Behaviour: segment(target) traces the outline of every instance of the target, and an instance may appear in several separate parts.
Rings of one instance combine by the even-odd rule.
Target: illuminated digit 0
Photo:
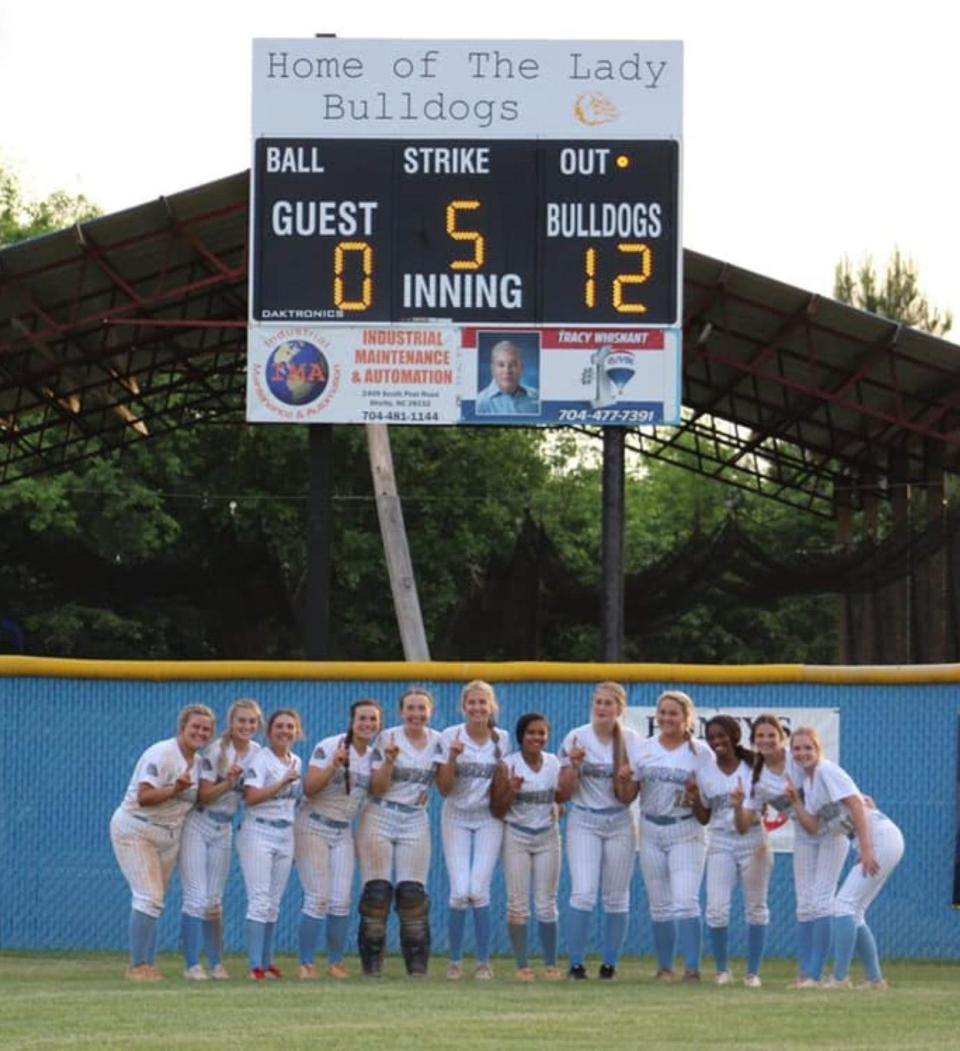
[[[586,307],[593,308],[596,306],[596,267],[597,253],[596,249],[591,248],[586,250],[585,257],[585,268],[587,279],[585,283],[584,298]]]
[[[366,241],[342,241],[337,244],[334,251],[334,282],[333,295],[334,305],[344,311],[365,311],[371,306],[373,298],[373,248]],[[363,277],[361,287],[361,298],[357,300],[347,300],[344,293],[346,257],[348,253],[361,253]]]
[[[464,210],[476,210],[480,208],[480,202],[476,200],[454,200],[447,205],[446,212],[446,231],[451,238],[458,241],[473,241],[473,259],[465,259],[452,261],[449,265],[451,269],[472,271],[479,270],[485,263],[485,237],[477,231],[461,230],[457,228],[458,212]]]
[[[640,256],[638,273],[620,274],[616,277],[613,283],[613,306],[618,312],[627,313],[647,313],[647,307],[640,303],[624,303],[624,286],[644,284],[652,274],[652,250],[644,243],[619,243],[617,247],[619,252],[627,254],[636,254]]]

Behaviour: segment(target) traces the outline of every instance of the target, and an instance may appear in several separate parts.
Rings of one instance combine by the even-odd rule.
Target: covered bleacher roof
[[[249,175],[243,173],[0,250],[0,482],[60,467],[189,424],[244,417]],[[639,430],[629,442],[650,455],[751,488],[821,514],[832,514],[837,487],[883,489],[894,464],[899,481],[922,481],[932,469],[960,470],[960,346],[688,250],[684,254],[683,427]]]

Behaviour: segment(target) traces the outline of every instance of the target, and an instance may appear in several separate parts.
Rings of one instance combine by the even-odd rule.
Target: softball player
[[[291,752],[292,745],[304,736],[299,715],[291,709],[279,709],[270,716],[266,732],[268,747],[260,749],[243,769],[246,815],[237,837],[237,850],[247,894],[246,930],[251,979],[281,978],[280,971],[272,964],[273,940],[280,902],[290,876],[294,849],[293,826],[297,803],[302,795],[300,758]]]
[[[187,815],[183,829],[180,857],[180,871],[183,899],[181,922],[185,961],[185,977],[190,980],[225,979],[229,977],[222,961],[222,898],[230,867],[233,821],[242,799],[243,783],[243,766],[260,748],[252,739],[262,726],[262,711],[255,700],[238,700],[231,705],[227,717],[227,728],[220,740],[208,746],[199,756],[200,768],[197,807]],[[210,967],[209,975],[200,964],[201,944],[206,949]]]
[[[748,963],[744,984],[748,987],[760,987],[759,974],[769,921],[767,894],[773,861],[771,849],[762,822],[752,823],[745,835],[738,834],[732,796],[742,801],[745,786],[750,784],[755,755],[740,744],[741,730],[738,720],[726,715],[719,715],[706,722],[706,739],[716,758],[716,766],[705,766],[688,790],[698,820],[709,819],[706,890],[706,923],[715,960],[717,984],[725,985],[733,982],[728,963],[728,931],[732,896],[738,880],[742,884],[748,932]]]
[[[461,697],[461,708],[467,720],[443,731],[436,746],[435,778],[438,789],[445,798],[441,823],[444,855],[450,884],[449,919],[450,960],[447,979],[458,980],[463,977],[462,948],[467,909],[472,908],[475,928],[477,961],[474,978],[487,981],[493,977],[489,956],[490,930],[490,883],[502,842],[503,824],[490,811],[490,788],[499,763],[510,750],[508,735],[495,726],[498,707],[493,687],[477,679],[464,686]]]
[[[600,891],[605,915],[603,958],[598,977],[613,980],[628,920],[630,883],[635,863],[636,829],[628,803],[618,798],[617,772],[638,740],[635,733],[621,725],[627,699],[625,689],[615,682],[603,682],[594,689],[591,722],[568,732],[560,748],[559,792],[571,801],[566,833],[566,852],[571,878],[568,978],[579,980],[587,979],[584,963],[589,926]]]
[[[350,977],[343,963],[355,861],[352,820],[368,796],[370,781],[371,742],[381,727],[381,708],[375,700],[363,699],[351,705],[349,728],[345,734],[327,737],[316,745],[309,763],[304,789],[304,798],[297,815],[294,832],[296,865],[304,895],[299,932],[300,979],[316,979],[315,956],[321,920],[326,916],[326,936],[329,976],[338,980]]]
[[[557,966],[557,895],[561,858],[556,803],[566,801],[558,792],[560,766],[556,756],[545,752],[550,730],[546,716],[529,712],[519,718],[516,728],[517,750],[503,761],[495,777],[491,807],[494,815],[505,819],[502,857],[508,896],[508,929],[517,965],[516,979],[526,982],[534,980],[534,973],[529,964],[527,941],[530,895],[532,889],[545,965],[544,978],[554,981],[563,977]]]
[[[157,921],[163,909],[165,894],[178,854],[183,823],[196,798],[199,773],[198,752],[208,744],[214,734],[215,716],[207,706],[192,704],[179,713],[177,737],[153,744],[139,758],[121,804],[113,814],[110,825],[111,842],[119,865],[131,889],[132,903],[129,927],[130,959],[127,978],[134,981],[154,981],[163,978],[155,966],[157,946]]]
[[[426,886],[431,854],[430,828],[427,813],[429,791],[434,778],[434,761],[440,734],[428,726],[434,710],[433,696],[422,687],[411,687],[400,699],[401,724],[384,731],[375,743],[371,760],[371,803],[362,811],[357,831],[357,849],[364,888],[361,903],[361,956],[365,973],[377,974],[381,972],[390,901],[393,896],[400,924],[400,942],[407,972],[412,976],[426,975],[430,951],[429,902]]]
[[[695,818],[687,786],[716,763],[710,748],[694,738],[695,719],[693,701],[682,691],[667,690],[658,697],[656,713],[659,736],[636,743],[630,755],[630,769],[624,773],[639,785],[642,814],[639,860],[649,900],[658,965],[657,977],[666,982],[674,979],[673,965],[677,947],[685,962],[684,981],[700,981],[701,926],[699,896],[706,856],[706,831]]]
[[[817,987],[829,947],[833,895],[850,845],[844,838],[812,835],[795,821],[793,862],[798,934],[798,954],[799,974],[793,985],[799,988]],[[765,807],[795,817],[795,811],[788,793],[789,785],[798,775],[786,748],[787,734],[776,715],[762,714],[754,720],[750,738],[758,754],[749,790],[741,803],[733,797],[738,831],[746,832],[752,822],[760,821]]]
[[[802,796],[792,784],[787,790],[796,809],[797,819],[809,833],[828,839],[855,840],[860,857],[850,870],[834,900],[832,926],[834,958],[834,977],[822,984],[828,988],[850,988],[849,970],[856,949],[863,963],[869,988],[887,988],[881,972],[874,936],[865,922],[865,913],[903,856],[904,844],[902,833],[893,822],[865,800],[852,779],[840,766],[822,757],[822,746],[816,729],[798,726],[791,738],[792,756],[801,774]]]

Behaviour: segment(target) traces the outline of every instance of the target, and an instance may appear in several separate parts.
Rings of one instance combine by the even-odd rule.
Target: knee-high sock
[[[139,966],[146,963],[153,963],[155,959],[155,950],[157,919],[135,909],[131,909],[129,928],[130,956],[131,966]]]
[[[616,966],[622,945],[629,917],[629,913],[606,913],[605,918],[603,957],[603,964],[610,966]]]
[[[481,907],[472,907],[476,945],[476,956],[478,963],[489,963],[490,955],[490,905]]]
[[[751,975],[758,975],[764,954],[767,934],[767,925],[748,925],[748,950],[747,973]]]
[[[819,917],[813,923],[810,958],[810,970],[809,977],[816,981],[821,980],[826,962],[830,949],[832,925],[830,917]]]
[[[832,926],[834,953],[834,978],[838,981],[843,981],[848,978],[856,940],[856,926],[855,917],[848,915],[833,917]]]
[[[545,966],[555,967],[557,962],[558,926],[557,921],[538,921],[538,928]]]
[[[527,968],[529,964],[527,942],[527,924],[508,923],[508,932],[518,970]]]
[[[688,917],[677,920],[678,947],[685,964],[687,970],[693,972],[699,972],[700,966],[702,936],[701,931],[701,921],[699,917]]]
[[[302,966],[312,966],[314,963],[323,920],[319,918],[311,917],[302,912],[300,919],[298,933],[299,961]]]
[[[571,907],[569,911],[569,925],[568,946],[570,966],[582,965],[585,957],[590,921],[592,917],[592,912]]]
[[[349,916],[336,916],[328,915],[326,921],[326,940],[328,964],[337,964],[342,963],[344,956],[344,950],[349,922]]]
[[[263,964],[264,968],[269,968],[273,963],[274,937],[275,935],[276,921],[271,921],[265,924],[265,934],[263,948]]]
[[[203,922],[201,918],[181,913],[181,936],[186,967],[191,968],[199,964],[203,938]]]
[[[250,969],[261,969],[265,968],[264,957],[264,952],[267,924],[261,922],[247,919],[246,924],[246,929],[248,956]]]
[[[814,921],[797,921],[797,954],[800,976],[805,978],[810,976]]]
[[[876,943],[871,930],[866,923],[861,923],[856,930],[855,952],[864,969],[867,980],[874,982],[882,981],[882,973]]]
[[[451,907],[448,911],[448,927],[450,960],[454,962],[462,961],[463,953],[462,949],[467,913],[467,909],[459,909]]]
[[[717,974],[729,971],[728,958],[728,927],[708,927],[708,931],[711,947],[715,960]]]
[[[222,915],[218,913],[217,915],[202,920],[203,934],[203,945],[207,955],[210,967],[214,968],[222,963],[223,942],[222,923]]]
[[[657,921],[652,924],[655,949],[659,969],[673,971],[674,963],[677,931],[675,921]]]

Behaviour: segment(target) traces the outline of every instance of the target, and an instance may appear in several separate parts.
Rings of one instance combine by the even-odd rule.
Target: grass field
[[[412,983],[393,959],[383,980],[303,983],[296,978],[256,985],[245,979],[241,960],[228,960],[236,980],[191,984],[181,978],[181,959],[164,956],[158,963],[168,979],[161,984],[133,984],[123,978],[125,961],[117,955],[33,955],[0,953],[0,1048],[224,1049],[228,1051],[363,1048],[388,1049],[542,1047],[682,1049],[820,1049],[926,1051],[960,1047],[960,964],[892,963],[885,968],[892,987],[887,992],[787,990],[794,966],[786,961],[767,961],[763,989],[721,988],[706,980],[699,986],[655,984],[650,961],[625,960],[614,983],[516,983],[508,960],[496,960],[497,979],[489,983],[445,981],[445,961],[437,960],[429,979]],[[277,965],[295,975],[295,960],[281,957]]]

